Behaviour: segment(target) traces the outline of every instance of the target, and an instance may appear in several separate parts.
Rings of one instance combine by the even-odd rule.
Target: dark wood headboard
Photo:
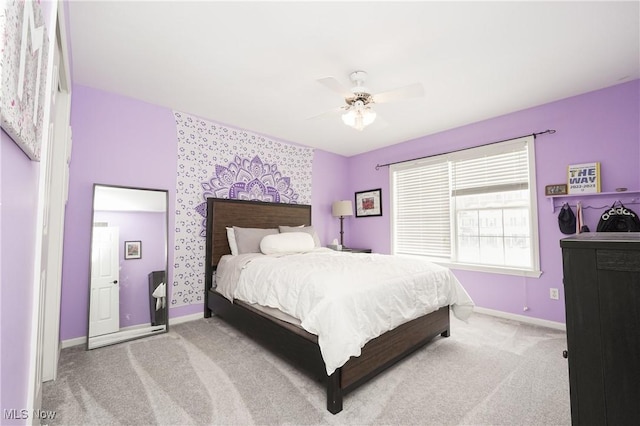
[[[209,292],[212,287],[213,273],[221,257],[226,254],[230,254],[230,249],[227,238],[226,227],[234,226],[252,228],[276,228],[280,225],[288,226],[311,225],[311,205],[306,205],[262,202],[211,198],[207,198],[206,246],[204,304],[206,318],[211,315],[208,306]]]
[[[280,225],[288,226],[311,225],[311,205],[274,203],[213,198],[207,198],[206,252],[206,267],[208,278],[222,256],[230,253],[226,231],[226,227],[235,226],[257,228],[276,228]]]

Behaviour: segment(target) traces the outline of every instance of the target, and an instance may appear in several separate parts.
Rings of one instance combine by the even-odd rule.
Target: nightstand
[[[344,248],[340,251],[346,252],[353,253],[372,253],[372,249],[356,248]]]

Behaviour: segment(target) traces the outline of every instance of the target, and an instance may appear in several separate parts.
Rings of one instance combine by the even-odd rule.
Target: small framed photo
[[[124,259],[141,259],[141,241],[125,241],[125,254]]]
[[[373,190],[363,191],[355,193],[355,204],[356,206],[355,217],[382,216],[381,197],[381,189],[375,189]]]
[[[566,184],[554,184],[552,185],[546,185],[545,188],[545,196],[551,196],[564,195],[568,194],[568,185]]]

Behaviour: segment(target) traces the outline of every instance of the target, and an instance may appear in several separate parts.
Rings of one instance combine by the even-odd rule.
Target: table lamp
[[[352,202],[348,200],[340,200],[342,201],[337,201],[332,204],[332,216],[340,218],[340,245],[344,247],[343,236],[344,233],[343,228],[343,221],[345,216],[353,216],[353,211]]]

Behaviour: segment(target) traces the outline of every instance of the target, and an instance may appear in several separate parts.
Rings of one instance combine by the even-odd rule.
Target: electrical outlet
[[[550,288],[550,299],[557,300],[559,299],[559,295],[558,290],[557,288]]]

